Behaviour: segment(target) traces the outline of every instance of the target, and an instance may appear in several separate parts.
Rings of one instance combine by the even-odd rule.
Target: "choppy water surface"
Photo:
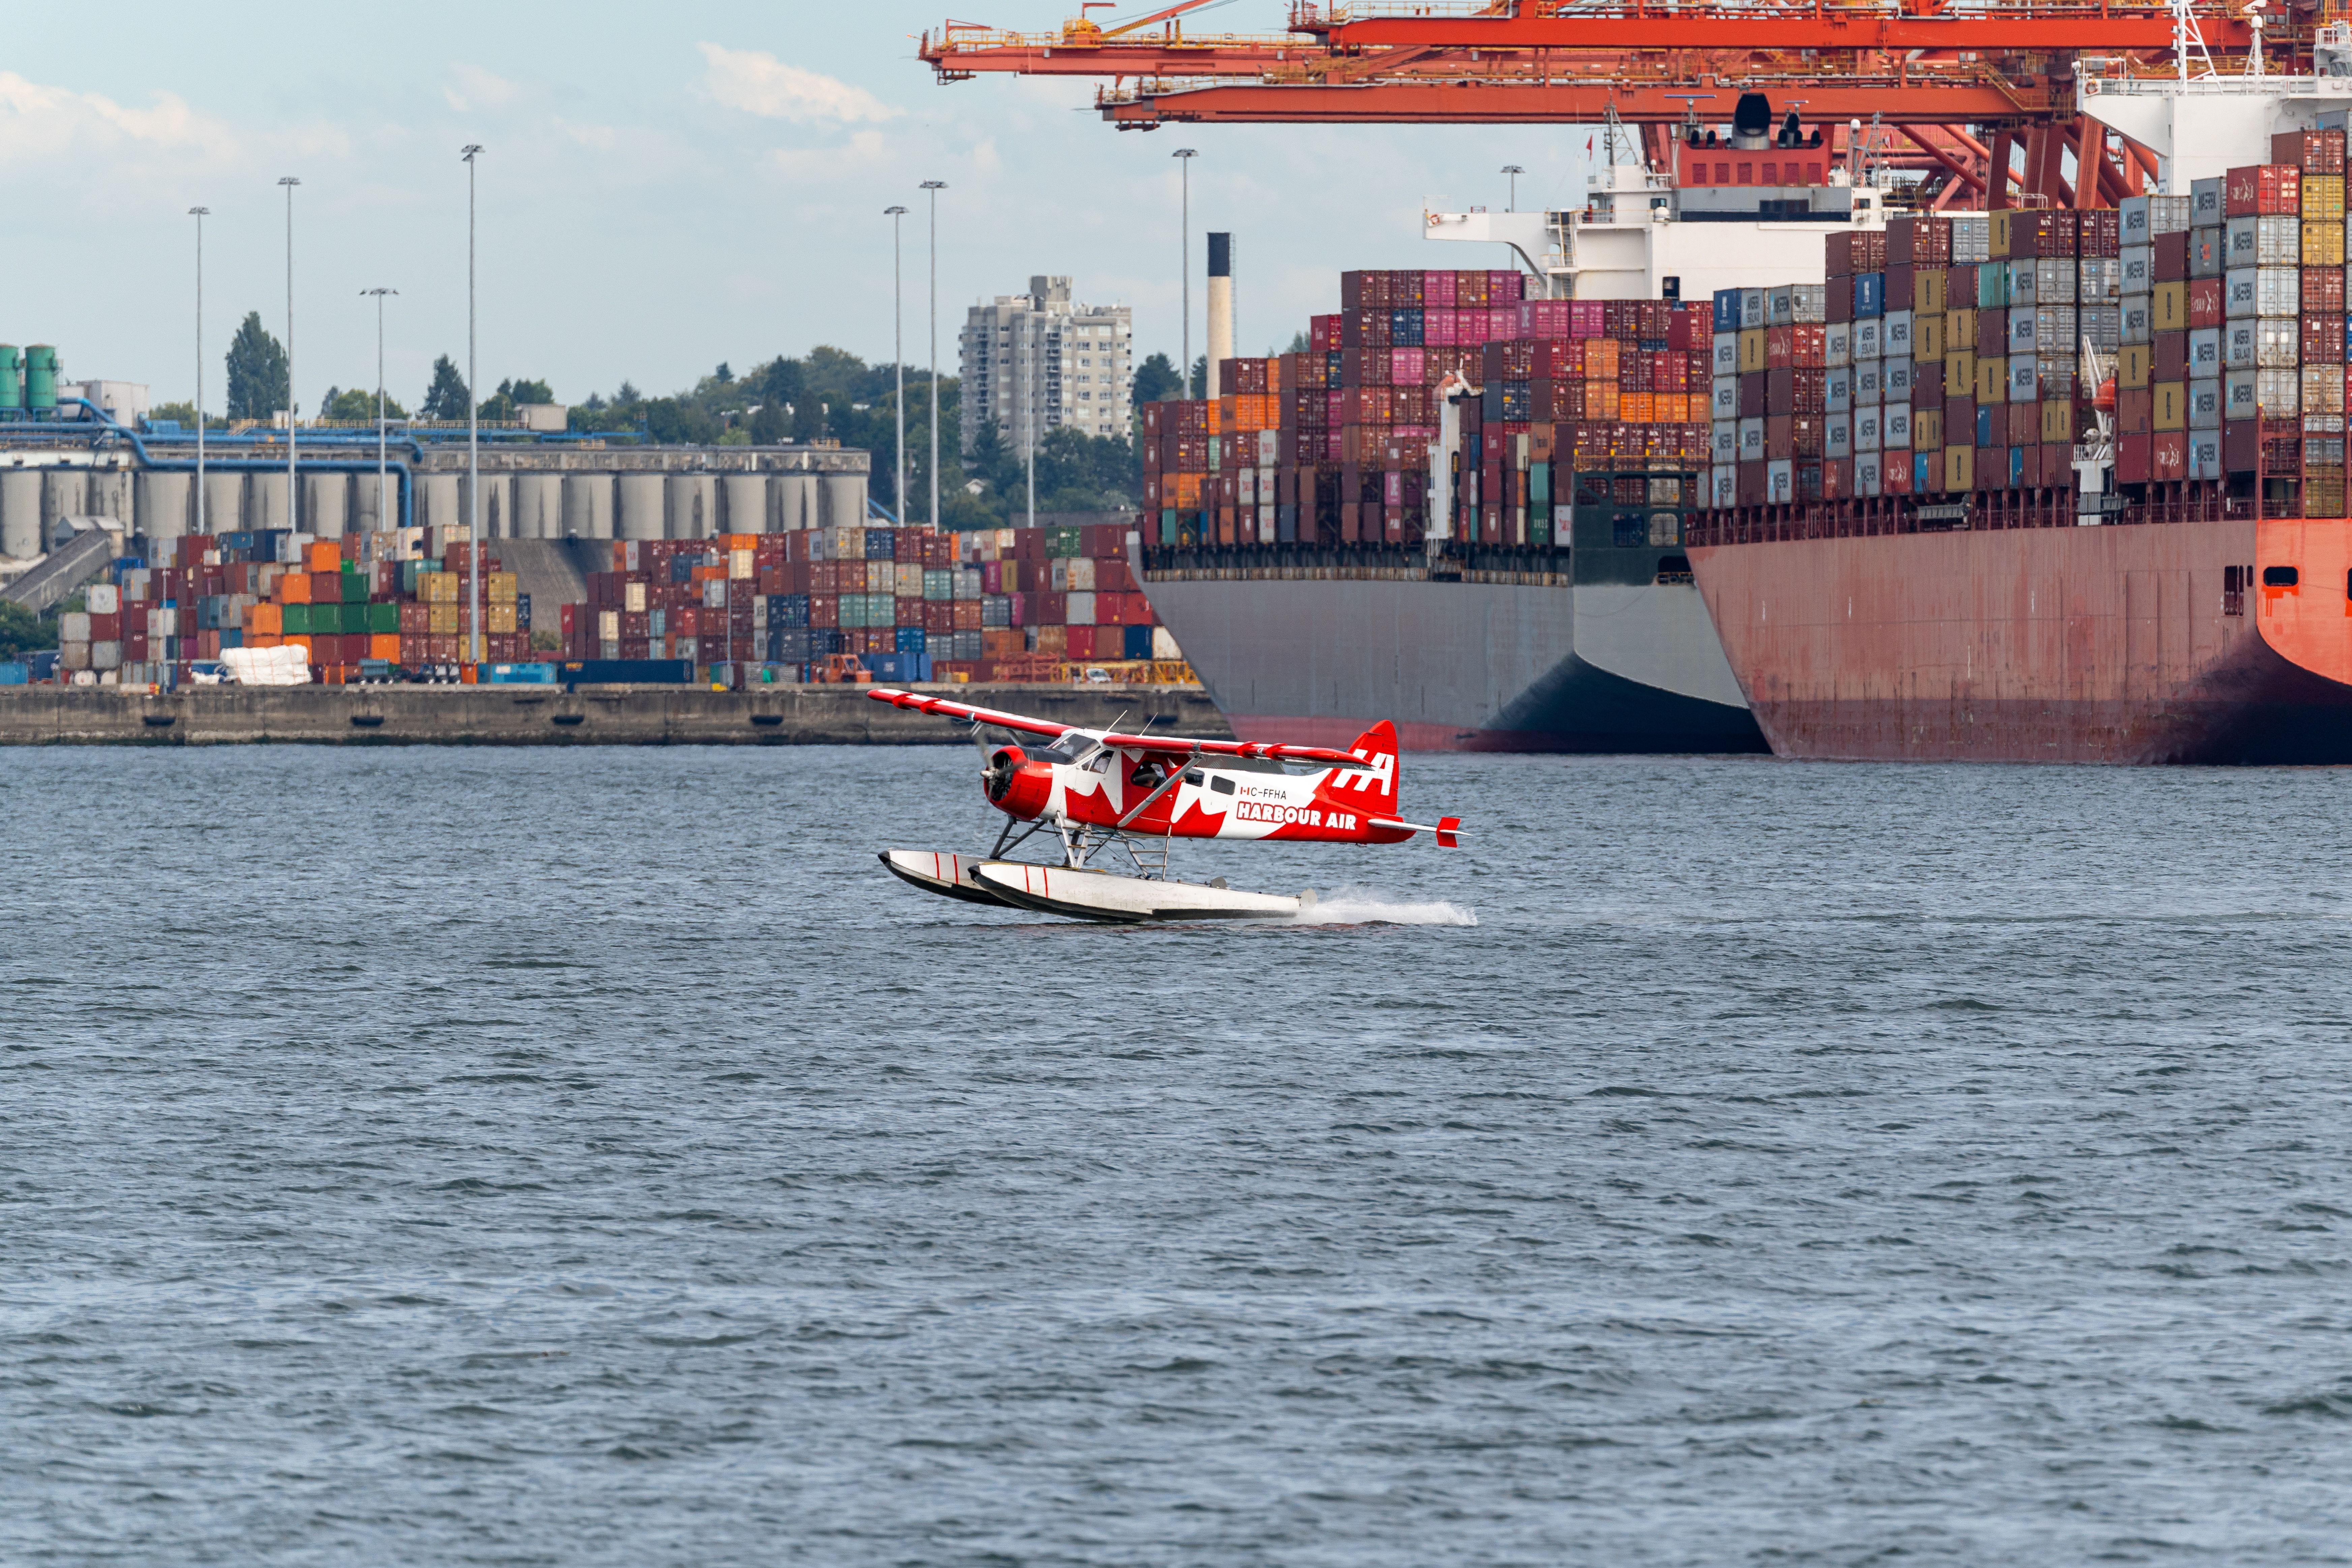
[[[2352,1269],[2345,774],[1882,768],[1698,761],[1407,758],[1408,812],[1459,811],[1480,833],[1465,851],[1195,850],[1181,868],[1277,891],[1309,885],[1417,923],[1137,931],[1049,923],[925,900],[874,864],[884,845],[978,846],[971,751],[342,752],[275,748],[163,755],[71,750],[0,755],[8,922],[0,970],[0,1562],[1239,1564],[2346,1562],[2352,1547]]]

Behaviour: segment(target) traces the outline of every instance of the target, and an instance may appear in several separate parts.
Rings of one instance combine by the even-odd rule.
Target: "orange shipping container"
[[[262,634],[248,634],[244,640],[244,647],[259,648],[273,648],[280,646],[282,638],[277,635]]]
[[[280,647],[299,647],[303,649],[306,658],[310,656],[312,646],[312,640],[308,635],[297,635],[282,637]]]
[[[331,542],[315,542],[309,547],[308,555],[309,570],[313,573],[340,572],[341,562],[341,545]]]
[[[249,634],[274,636],[281,634],[283,629],[282,606],[267,603],[257,603],[247,607],[244,629]]]
[[[372,635],[369,639],[369,658],[399,663],[402,658],[402,638],[396,635]]]
[[[311,576],[305,573],[289,573],[280,579],[278,589],[282,604],[307,605],[311,602]]]

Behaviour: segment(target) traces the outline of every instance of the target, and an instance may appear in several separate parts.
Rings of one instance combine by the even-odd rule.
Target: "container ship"
[[[1825,162],[1819,137],[1750,118],[1725,142],[1690,132],[1671,167],[1612,159],[1579,213],[1423,214],[1430,238],[1508,246],[1519,263],[1510,269],[1344,273],[1339,311],[1312,320],[1307,353],[1219,363],[1216,398],[1145,406],[1146,526],[1134,563],[1155,611],[1239,736],[1351,739],[1371,722],[1393,718],[1408,749],[1597,752],[1757,752],[1766,747],[1694,584],[1684,529],[1710,504],[1711,438],[1708,307],[1682,303],[1743,283],[1821,278],[1825,235],[1884,231],[1883,194]]]
[[[2345,120],[2352,81],[2325,77],[2083,83],[2083,109],[2167,153],[2179,193],[2128,198],[2115,211],[1993,212],[1977,241],[1967,220],[1899,219],[1884,236],[1843,235],[1826,246],[1823,320],[1791,331],[1751,327],[1753,298],[1717,296],[1713,343],[1741,367],[1717,388],[1747,416],[1728,424],[1739,458],[1708,475],[1717,507],[1688,521],[1685,551],[1741,690],[1776,753],[1804,758],[2209,763],[2352,763],[2352,527],[2345,516],[2346,300]]]

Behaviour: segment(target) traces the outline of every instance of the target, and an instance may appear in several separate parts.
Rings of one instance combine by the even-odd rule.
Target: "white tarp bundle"
[[[299,645],[289,645],[273,648],[236,648],[221,650],[220,660],[230,684],[262,686],[299,686],[311,682],[307,650]]]

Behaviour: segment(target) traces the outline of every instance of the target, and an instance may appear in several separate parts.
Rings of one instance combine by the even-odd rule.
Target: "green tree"
[[[1205,399],[1207,393],[1207,360],[1205,354],[1196,357],[1191,374],[1191,387],[1188,396],[1192,400]]]
[[[1286,353],[1306,353],[1311,352],[1311,339],[1308,332],[1303,330],[1296,332]]]
[[[0,602],[0,659],[16,660],[26,653],[58,647],[58,626],[55,620],[44,618],[14,603]]]
[[[772,446],[782,444],[789,433],[782,408],[772,402],[760,405],[751,415],[748,431],[752,444],[759,446]]]
[[[374,390],[354,388],[345,390],[335,395],[322,409],[323,416],[331,420],[344,423],[373,423],[377,417],[377,398]],[[384,416],[389,419],[404,419],[408,416],[397,401],[387,396],[383,404]]]
[[[420,408],[421,417],[434,421],[463,421],[467,417],[468,393],[465,383],[448,355],[437,356],[433,367],[431,383]]]
[[[228,415],[231,419],[268,420],[289,405],[289,391],[288,359],[283,346],[265,330],[257,311],[249,313],[233,336],[226,355]]]
[[[1138,408],[1147,403],[1174,400],[1181,395],[1181,383],[1170,357],[1163,353],[1154,353],[1147,357],[1135,372],[1133,385],[1133,403]]]

